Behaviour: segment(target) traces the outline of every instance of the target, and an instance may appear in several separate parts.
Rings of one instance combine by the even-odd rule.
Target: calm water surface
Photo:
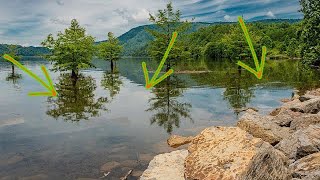
[[[22,76],[18,78],[10,78],[11,68],[10,64],[1,60],[0,65],[0,179],[41,178],[58,179],[98,178],[102,176],[101,166],[107,163],[115,165],[108,178],[115,179],[125,175],[130,169],[134,169],[131,179],[135,179],[146,167],[155,154],[172,151],[166,144],[166,140],[170,134],[189,135],[194,135],[206,127],[223,125],[228,126],[235,125],[239,116],[238,110],[245,107],[256,107],[261,113],[266,114],[279,105],[282,98],[290,98],[294,89],[304,90],[319,86],[320,73],[300,68],[297,61],[267,62],[264,79],[259,81],[246,71],[239,71],[234,63],[213,63],[201,62],[200,69],[204,67],[212,72],[201,74],[175,74],[151,90],[145,90],[140,59],[124,59],[117,63],[118,72],[110,73],[108,63],[101,61],[95,60],[96,68],[82,71],[77,82],[72,81],[67,73],[49,72],[59,94],[58,98],[30,97],[26,93],[33,91],[43,91],[43,87],[23,72],[16,70]],[[45,61],[36,61],[32,58],[25,58],[23,64],[42,77],[40,65],[45,64],[48,68],[53,67]],[[155,69],[157,63],[149,62],[148,67]]]

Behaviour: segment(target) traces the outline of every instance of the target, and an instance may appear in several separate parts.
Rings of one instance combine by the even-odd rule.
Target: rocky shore
[[[309,91],[303,96],[296,95],[291,99],[283,100],[283,105],[275,110],[264,116],[255,111],[250,109],[246,110],[244,114],[239,120],[236,127],[210,127],[205,129],[199,134],[194,137],[171,136],[168,140],[168,145],[175,148],[189,143],[187,150],[179,150],[169,153],[157,155],[153,158],[148,167],[141,176],[141,180],[165,180],[170,179],[179,180],[185,179],[189,180],[193,179],[202,180],[277,180],[320,180],[320,89],[317,90]]]

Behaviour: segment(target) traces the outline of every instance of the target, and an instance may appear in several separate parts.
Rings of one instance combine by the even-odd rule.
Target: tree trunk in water
[[[114,67],[113,60],[111,60],[111,70],[112,74],[114,71]]]
[[[72,70],[71,78],[75,79],[75,81],[78,77],[77,72],[76,74],[75,70]]]
[[[12,75],[14,78],[15,75],[15,71],[13,63],[12,65]]]

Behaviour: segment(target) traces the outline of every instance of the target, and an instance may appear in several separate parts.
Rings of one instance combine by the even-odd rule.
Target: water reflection
[[[12,83],[14,86],[18,84],[20,79],[22,79],[22,75],[21,74],[13,73],[9,73],[7,77],[6,76],[6,81],[11,82],[12,82]]]
[[[156,86],[152,90],[154,97],[149,99],[150,108],[145,111],[149,111],[156,112],[150,119],[151,124],[157,124],[163,127],[170,135],[174,128],[180,128],[180,120],[183,118],[187,119],[192,120],[190,113],[191,105],[192,104],[179,102],[178,97],[182,96],[183,92],[186,87],[185,82],[174,75],[171,75]]]
[[[70,78],[71,74],[61,74],[59,78],[59,83],[55,85],[56,89],[58,93],[58,97],[54,98],[48,98],[49,109],[46,113],[56,119],[60,117],[67,121],[74,121],[87,120],[91,117],[95,117],[99,116],[99,110],[107,110],[104,104],[108,102],[107,98],[103,97],[95,98],[94,91],[96,88],[95,80],[90,76],[85,76],[81,74],[79,75],[78,79]]]
[[[248,103],[250,103],[251,100],[254,96],[254,90],[251,86],[253,85],[249,81],[245,81],[243,76],[241,76],[241,68],[239,71],[235,72],[226,72],[225,85],[226,88],[223,94],[223,99],[228,101],[229,105],[231,106],[234,111],[234,113],[238,116],[241,109],[246,107]]]
[[[105,89],[109,91],[109,94],[112,99],[113,99],[115,95],[117,95],[120,91],[120,87],[122,84],[123,83],[120,77],[120,75],[118,70],[113,70],[115,71],[106,71],[103,76],[103,79],[101,81],[101,86]]]

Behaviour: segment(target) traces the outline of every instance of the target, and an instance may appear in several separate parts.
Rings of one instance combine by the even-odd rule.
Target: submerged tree
[[[156,96],[152,98],[148,101],[151,103],[150,108],[145,111],[156,111],[156,113],[150,118],[151,124],[157,123],[160,126],[164,127],[168,133],[171,133],[175,127],[179,128],[180,124],[181,118],[189,119],[192,120],[190,113],[191,104],[187,103],[181,103],[177,98],[182,95],[183,91],[185,87],[184,82],[173,75],[174,76],[170,76],[158,84],[157,86],[153,88],[152,93]]]
[[[17,61],[20,61],[21,57],[22,56],[17,55],[17,45],[9,45],[8,48],[7,52],[5,53],[9,55]],[[20,75],[21,78],[21,75],[15,73],[15,66],[12,62],[11,64],[11,68],[12,70],[11,75],[8,75],[12,78],[10,79],[17,77],[18,79]]]
[[[320,1],[318,0],[300,0],[302,7],[301,11],[304,15],[304,17],[301,35],[303,43],[303,46],[301,54],[306,64],[313,64],[320,65],[320,24]]]
[[[110,71],[105,72],[102,80],[101,81],[101,86],[105,88],[103,89],[109,90],[110,96],[112,98],[120,92],[120,87],[122,84],[122,82],[120,78],[119,71],[115,70],[117,71],[110,72]]]
[[[67,29],[65,29],[64,33],[60,32],[57,35],[57,39],[54,39],[53,35],[49,34],[46,40],[41,43],[43,46],[48,48],[52,50],[52,54],[49,55],[48,58],[53,64],[54,70],[66,71],[71,70],[71,77],[77,79],[79,70],[84,68],[93,67],[91,61],[95,51],[94,44],[94,39],[92,36],[86,35],[86,31],[85,28],[81,27],[76,19],[71,20],[71,26]]]
[[[95,82],[93,78],[89,76],[84,76],[80,74],[78,75],[78,79],[69,78],[70,74],[62,74],[59,78],[59,83],[55,86],[59,95],[57,98],[47,98],[50,105],[47,114],[57,119],[57,118],[62,117],[66,120],[74,121],[87,120],[91,117],[97,117],[99,114],[99,110],[106,110],[104,104],[107,103],[107,98],[100,97],[96,99],[94,93],[96,86]]]
[[[170,52],[165,64],[166,66],[166,70],[169,70],[173,64],[173,62],[179,60],[187,58],[192,55],[186,50],[187,47],[181,39],[186,31],[190,28],[190,23],[181,20],[181,13],[179,10],[175,11],[174,10],[170,2],[164,10],[159,10],[155,16],[151,14],[150,15],[149,21],[157,25],[157,29],[148,29],[148,32],[154,37],[154,41],[151,42],[149,48],[149,53],[152,58],[160,62],[168,46],[173,33],[174,32],[178,32],[179,34],[177,39],[173,47]]]
[[[119,40],[115,37],[114,36],[112,32],[109,32],[108,35],[108,40],[105,42],[100,43],[98,46],[98,54],[99,58],[104,59],[102,60],[110,61],[110,65],[112,73],[114,70],[114,65],[115,61],[119,60],[122,52],[123,47],[120,44]]]

